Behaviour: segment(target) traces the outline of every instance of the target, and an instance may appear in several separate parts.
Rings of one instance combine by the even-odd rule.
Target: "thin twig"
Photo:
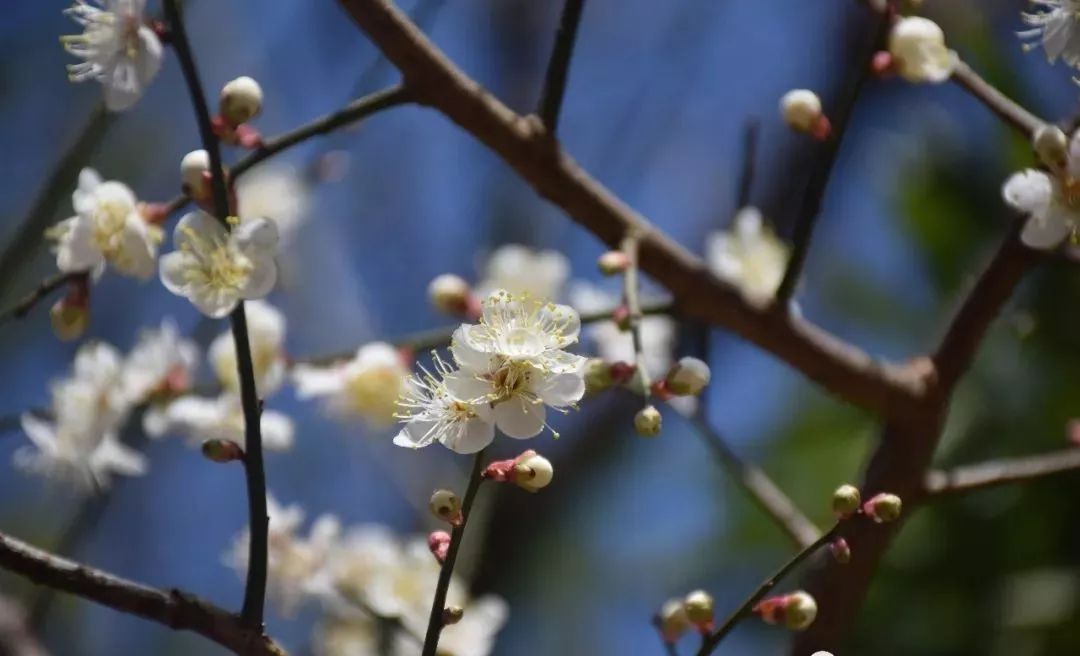
[[[262,405],[257,394],[244,303],[240,302],[230,316],[236,354],[244,421],[245,443],[244,465],[250,520],[249,563],[241,618],[247,627],[257,631],[262,631],[268,566],[268,519],[265,474],[262,451],[261,420]],[[213,131],[210,113],[179,9],[179,0],[165,0],[165,11],[172,33],[172,40],[192,102],[203,147],[209,155],[212,193],[217,218],[230,230],[227,218],[231,213],[219,142]]]
[[[837,529],[835,525],[831,530],[821,535],[817,540],[800,551],[768,578],[764,580],[754,593],[714,631],[705,637],[696,656],[706,656],[712,653],[720,643],[735,627],[742,620],[750,615],[755,605],[762,599],[790,572],[801,563],[831,541]]]
[[[285,656],[285,652],[271,639],[244,625],[238,616],[190,594],[176,589],[165,591],[129,581],[100,570],[50,554],[0,532],[0,566],[35,583],[80,596],[119,611],[153,621],[176,630],[192,631],[238,654],[249,656]]]
[[[1061,474],[1080,472],[1080,448],[1032,456],[1003,459],[970,465],[966,465],[947,470],[935,470],[927,473],[925,483],[926,494],[936,496],[957,495],[1017,483],[1024,483]]]
[[[621,242],[621,251],[628,258],[629,262],[623,273],[623,296],[628,313],[629,331],[632,338],[636,369],[635,375],[640,382],[645,406],[649,405],[651,394],[651,379],[646,365],[642,334],[642,325],[643,313],[640,300],[639,269],[638,261],[639,249],[639,237],[631,231]]]
[[[698,415],[691,419],[697,433],[714,454],[721,464],[774,523],[788,535],[797,547],[804,548],[814,543],[821,535],[820,531],[798,508],[794,503],[761,468],[740,458],[723,437]]]
[[[565,0],[553,49],[547,67],[544,84],[538,109],[538,114],[551,135],[556,133],[564,96],[568,81],[569,70],[577,34],[584,6],[586,0]]]
[[[737,190],[735,211],[737,211],[750,205],[757,164],[758,141],[760,132],[760,119],[752,118],[746,121],[743,132],[741,167]]]
[[[876,24],[868,28],[871,35],[863,51],[856,59],[857,64],[850,73],[845,95],[840,99],[835,110],[830,112],[833,129],[827,143],[823,145],[818,161],[813,166],[803,194],[800,208],[796,218],[791,256],[783,278],[776,294],[777,303],[783,307],[790,300],[800,280],[827,189],[842,143],[861,92],[872,73],[871,61],[888,34],[890,22],[883,17],[876,17]]]
[[[57,273],[41,281],[35,289],[9,308],[0,313],[0,325],[14,319],[20,319],[26,316],[35,305],[46,298],[53,292],[61,288],[73,280],[86,276],[87,272],[73,272],[71,273]]]
[[[451,539],[446,556],[441,568],[433,601],[423,645],[422,656],[436,656],[440,637],[444,624],[444,612],[447,593],[450,585],[457,556],[471,512],[472,507],[483,479],[482,475],[484,467],[484,450],[480,450],[475,456],[465,495],[462,501],[462,520],[460,525],[454,527],[451,533]]]

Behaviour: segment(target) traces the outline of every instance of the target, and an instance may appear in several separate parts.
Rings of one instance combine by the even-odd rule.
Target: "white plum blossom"
[[[706,259],[709,267],[716,276],[739,289],[747,299],[757,303],[766,303],[772,299],[783,278],[789,258],[789,249],[764,222],[761,212],[757,208],[747,207],[737,213],[730,232],[717,232],[709,236],[706,245]]]
[[[1030,41],[1024,45],[1026,50],[1037,48],[1040,42],[1045,51],[1048,61],[1052,63],[1061,58],[1069,67],[1080,68],[1080,0],[1030,0],[1034,10],[1029,12],[1022,12],[1021,19],[1030,28],[1017,34],[1022,38]]]
[[[958,62],[957,54],[946,47],[944,32],[934,21],[916,16],[900,18],[892,27],[888,40],[888,50],[892,56],[897,73],[909,82],[918,83],[937,83],[944,82],[952,76]]]
[[[307,538],[299,537],[298,532],[304,518],[303,510],[297,504],[283,507],[268,493],[267,498],[267,512],[269,520],[267,597],[275,603],[283,615],[290,616],[306,601],[324,595],[329,588],[327,564],[337,545],[341,529],[339,521],[331,515],[322,515],[314,521]],[[223,560],[242,574],[247,570],[249,558],[250,529],[238,536]]]
[[[365,597],[373,610],[380,615],[399,619],[421,633],[426,627],[432,599],[436,589],[441,566],[431,553],[426,538],[422,536],[415,536],[400,546],[396,564],[378,568],[369,580]],[[458,577],[452,577],[447,594],[447,605],[465,606],[468,597],[465,585]]]
[[[265,398],[279,390],[284,382],[287,370],[287,359],[284,347],[286,332],[286,319],[279,309],[264,301],[256,300],[245,305],[248,329],[249,346],[252,358],[256,384],[260,397]],[[216,336],[208,350],[208,358],[217,377],[224,390],[238,394],[240,390],[234,335],[228,330]]]
[[[1080,224],[1080,134],[1073,136],[1069,142],[1067,162],[1055,170],[1047,171],[1028,169],[1012,175],[1003,185],[1003,196],[1006,202],[1016,210],[1030,215],[1021,233],[1021,240],[1030,247],[1040,249],[1051,249],[1063,242]]]
[[[438,442],[458,453],[466,454],[478,452],[494,440],[493,412],[487,402],[476,403],[457,396],[448,389],[444,378],[452,372],[449,365],[436,355],[434,360],[435,374],[423,368],[421,373],[411,375],[406,379],[405,390],[398,402],[397,417],[406,424],[395,437],[393,443],[399,446],[416,449]]]
[[[123,363],[120,383],[124,396],[132,403],[141,403],[160,393],[173,393],[185,390],[190,386],[193,374],[197,367],[200,355],[198,346],[193,341],[182,337],[174,321],[168,318],[163,320],[159,328],[143,331],[136,344]]]
[[[481,299],[500,289],[519,295],[529,295],[535,298],[547,300],[555,300],[560,298],[564,286],[569,276],[570,266],[566,256],[554,250],[534,250],[522,245],[510,244],[499,247],[489,256],[483,271],[483,278],[475,287],[475,292]]]
[[[138,200],[129,187],[118,181],[103,181],[94,169],[86,168],[80,172],[78,186],[73,195],[73,204],[76,215],[59,223],[48,231],[47,235],[56,241],[57,264],[60,270],[66,272],[90,271],[100,276],[107,263],[122,274],[145,280],[153,276],[158,249],[164,234],[159,226],[148,223],[141,212]]]
[[[677,336],[677,326],[671,318],[663,315],[647,315],[642,318],[640,326],[643,359],[646,370],[654,376],[660,375],[670,367]],[[629,332],[621,330],[613,320],[591,322],[585,329],[586,337],[602,359],[610,363],[622,361],[632,363],[636,360],[632,337]],[[572,305],[583,314],[612,313],[619,304],[619,297],[585,281],[575,281],[570,287],[569,297]]]
[[[75,82],[96,80],[103,85],[106,108],[112,111],[123,111],[134,105],[161,67],[163,50],[160,40],[144,19],[145,0],[75,0],[75,4],[64,12],[85,28],[82,34],[61,37],[61,41],[66,51],[84,61],[68,67],[70,79]]]
[[[329,616],[317,624],[314,631],[312,649],[315,656],[376,656],[379,652],[379,631],[375,619],[358,612],[345,617]]]
[[[506,622],[509,612],[507,603],[499,597],[485,596],[468,605],[461,620],[455,624],[444,627],[439,639],[438,652],[439,656],[485,656],[491,653],[498,633]],[[399,634],[395,647],[394,656],[420,656],[422,646],[409,636]]]
[[[244,448],[246,444],[243,408],[240,396],[225,391],[219,397],[207,398],[191,395],[181,397],[169,402],[143,424],[150,437],[161,437],[168,433],[178,433],[185,436],[194,445],[200,445],[207,440],[229,440]],[[272,451],[284,451],[292,448],[295,430],[292,420],[283,413],[265,408],[261,415],[260,429],[263,447]]]
[[[253,168],[237,181],[236,188],[238,214],[242,222],[268,217],[276,223],[282,244],[289,244],[309,217],[311,189],[294,167],[273,163]]]
[[[179,221],[174,234],[175,251],[161,257],[160,276],[165,287],[175,294],[186,297],[204,314],[213,318],[221,318],[230,313],[240,301],[260,298],[271,292],[277,277],[276,257],[279,239],[277,228],[272,220],[263,218],[243,221],[229,232],[222,224],[205,212],[197,211],[186,215]]]
[[[327,565],[333,592],[352,605],[361,604],[371,608],[379,607],[387,611],[383,600],[373,598],[370,592],[374,578],[402,566],[403,555],[399,538],[385,526],[372,524],[353,527],[343,537]],[[388,603],[397,604],[390,599]]]
[[[81,347],[76,356],[72,375],[52,385],[51,421],[27,413],[21,417],[22,426],[34,447],[17,449],[14,463],[24,470],[86,489],[107,487],[112,473],[131,476],[144,474],[147,468],[144,457],[120,443],[118,432],[131,407],[121,389],[121,359],[119,353],[108,344],[92,343]]]
[[[454,332],[450,348],[460,370],[445,376],[445,383],[452,396],[472,402],[492,404],[495,423],[507,436],[523,439],[535,436],[546,426],[546,407],[561,409],[572,407],[585,395],[584,370],[586,358],[563,350],[577,341],[580,330],[580,317],[573,308],[499,290],[484,300],[479,324],[463,324]]]
[[[383,342],[374,342],[360,347],[354,357],[346,362],[324,367],[303,364],[295,366],[291,372],[299,398],[324,398],[329,411],[339,417],[358,416],[377,426],[386,426],[393,423],[399,398],[408,391],[406,381],[410,373],[400,353],[393,345]]]

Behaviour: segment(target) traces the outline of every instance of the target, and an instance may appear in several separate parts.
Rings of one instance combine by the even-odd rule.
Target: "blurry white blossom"
[[[729,232],[717,232],[709,236],[706,245],[706,258],[708,266],[716,276],[739,289],[747,299],[757,303],[766,303],[772,299],[783,278],[789,258],[789,249],[765,223],[758,208],[748,207],[739,211]]]
[[[312,647],[314,656],[377,656],[379,652],[379,629],[373,618],[358,613],[347,617],[328,616],[316,625],[313,636]]]
[[[1080,174],[1080,135],[1074,135],[1069,142],[1067,163],[1049,171],[1029,169],[1013,174],[1003,185],[1003,197],[1008,204],[1018,211],[1030,215],[1021,233],[1022,242],[1033,248],[1044,249],[1054,248],[1067,238],[1080,224]]]
[[[1080,68],[1080,3],[1075,0],[1030,0],[1034,11],[1020,13],[1022,20],[1030,28],[1018,33],[1021,38],[1029,40],[1024,49],[1034,49],[1041,43],[1045,51],[1048,61],[1052,63],[1061,58],[1069,67]]]
[[[130,108],[142,95],[146,87],[160,70],[163,53],[162,45],[156,33],[144,21],[145,0],[75,0],[75,4],[64,12],[85,28],[82,34],[60,37],[65,50],[84,61],[68,67],[70,79],[75,82],[97,79],[103,86],[106,107],[113,111],[120,111]]]
[[[81,347],[76,356],[71,376],[52,384],[51,420],[44,420],[28,412],[21,417],[22,426],[34,448],[21,448],[15,452],[15,464],[24,470],[84,488],[102,488],[108,485],[111,474],[142,475],[147,470],[143,456],[120,444],[118,432],[129,411],[130,405],[121,388],[121,359],[119,353],[108,344],[92,343]]]
[[[272,163],[262,165],[251,170],[237,180],[236,189],[238,213],[241,221],[255,220],[264,217],[273,220],[277,227],[282,245],[290,243],[309,217],[311,189],[297,170],[289,165]]]
[[[261,298],[270,292],[276,280],[277,268],[274,259],[278,249],[278,231],[273,221],[265,218],[245,220],[228,232],[222,224],[205,212],[198,211],[185,215],[179,222],[173,235],[176,250],[161,257],[160,276],[165,287],[175,294],[187,297],[201,312],[213,318],[221,318],[230,313],[240,301]]]
[[[168,433],[177,433],[184,436],[194,445],[200,445],[207,440],[228,440],[234,442],[242,448],[246,447],[243,407],[239,395],[224,391],[219,397],[207,398],[191,395],[181,397],[167,403],[144,421],[144,427],[150,437],[160,437]],[[260,426],[263,447],[276,452],[291,449],[294,441],[294,426],[292,420],[283,413],[269,409],[262,409]]]
[[[282,507],[268,493],[267,506],[269,521],[267,598],[274,602],[283,615],[291,615],[305,602],[326,592],[328,584],[326,566],[337,544],[341,527],[337,519],[330,515],[322,515],[314,521],[308,537],[301,537],[298,532],[304,518],[303,510],[297,505]],[[242,574],[246,572],[249,561],[250,530],[246,530],[235,540],[224,561]]]
[[[440,635],[438,650],[439,656],[485,656],[491,653],[498,633],[504,625],[508,616],[508,605],[500,597],[486,596],[470,603],[467,607],[461,620],[455,624],[444,627]],[[394,656],[420,656],[422,646],[409,636],[399,634],[395,647]]]
[[[509,244],[498,248],[489,257],[483,269],[483,278],[475,287],[475,292],[479,297],[483,298],[498,290],[504,290],[517,295],[527,294],[535,298],[545,300],[556,300],[561,297],[562,289],[569,276],[570,266],[566,257],[555,250],[533,250],[525,246],[514,244]]]
[[[655,377],[666,371],[671,365],[678,329],[671,317],[660,315],[647,315],[642,318],[640,326],[643,359],[646,370]],[[586,336],[601,358],[610,363],[621,361],[635,363],[635,355],[631,333],[620,329],[614,320],[591,322],[585,329]],[[582,314],[610,313],[620,304],[619,297],[585,281],[575,281],[570,287],[570,302]]]
[[[164,319],[159,328],[143,331],[135,346],[125,359],[121,374],[121,385],[124,396],[132,403],[141,403],[160,393],[172,393],[184,391],[190,386],[193,373],[197,367],[199,358],[199,348],[193,341],[182,338],[173,319]]]
[[[561,410],[575,405],[585,392],[584,373],[586,358],[563,350],[578,341],[581,318],[573,308],[499,290],[483,300],[480,324],[462,324],[454,333],[451,342],[451,352],[460,369],[444,377],[446,387],[454,397],[474,403],[492,403],[495,424],[508,436],[521,439],[536,436],[546,425],[546,406]]]
[[[163,237],[161,228],[146,221],[140,210],[138,201],[129,187],[118,181],[103,181],[97,172],[85,167],[79,174],[78,188],[73,194],[73,204],[76,215],[59,223],[48,231],[47,235],[56,241],[57,264],[60,270],[66,272],[90,271],[99,276],[107,263],[122,274],[145,280],[153,276],[158,249]]]
[[[385,342],[377,342],[363,345],[350,361],[329,366],[298,365],[293,368],[292,375],[299,398],[325,398],[327,408],[334,414],[340,417],[358,416],[377,426],[385,426],[393,423],[399,397],[406,392],[406,380],[409,375],[409,370],[397,348]]]
[[[287,368],[287,360],[284,348],[286,329],[286,320],[282,312],[267,302],[258,300],[245,303],[249,346],[252,358],[257,391],[261,398],[265,398],[279,390],[284,382]],[[230,392],[239,393],[240,389],[234,337],[231,331],[227,330],[217,336],[208,348],[208,358],[222,388]]]
[[[901,18],[893,24],[888,41],[888,50],[892,56],[897,73],[911,83],[940,83],[950,78],[958,62],[957,54],[946,47],[944,31],[933,21],[922,17],[915,16]]]

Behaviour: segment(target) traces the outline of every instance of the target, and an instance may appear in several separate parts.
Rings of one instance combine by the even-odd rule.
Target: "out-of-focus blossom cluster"
[[[268,596],[283,614],[290,615],[306,605],[316,605],[322,612],[312,641],[317,656],[374,656],[379,653],[379,622],[389,620],[398,623],[392,634],[391,653],[397,656],[419,655],[440,570],[424,536],[402,538],[380,525],[361,525],[344,530],[336,517],[324,515],[315,519],[306,535],[302,530],[304,512],[296,505],[284,507],[268,496],[270,522]],[[505,601],[493,596],[471,599],[464,582],[455,575],[448,588],[447,605],[464,609],[461,620],[442,629],[438,653],[450,656],[485,656],[491,651],[496,635],[506,621],[508,610]],[[249,533],[240,535],[225,556],[226,563],[243,573],[247,570]]]

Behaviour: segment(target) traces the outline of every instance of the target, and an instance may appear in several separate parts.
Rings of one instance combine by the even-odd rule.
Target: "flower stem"
[[[482,474],[484,467],[484,450],[476,454],[462,505],[462,520],[459,526],[453,528],[449,548],[441,569],[434,597],[423,647],[422,656],[436,656],[439,640],[444,623],[443,614],[445,607],[447,593],[450,585],[457,556],[471,512],[472,507],[482,481]]]
[[[642,392],[645,406],[649,405],[651,393],[651,380],[645,365],[644,351],[641,330],[641,325],[643,314],[639,294],[639,236],[634,232],[630,232],[623,239],[621,243],[621,251],[628,257],[629,263],[623,273],[624,301],[629,314],[629,322],[635,357],[636,372],[642,386]]]

